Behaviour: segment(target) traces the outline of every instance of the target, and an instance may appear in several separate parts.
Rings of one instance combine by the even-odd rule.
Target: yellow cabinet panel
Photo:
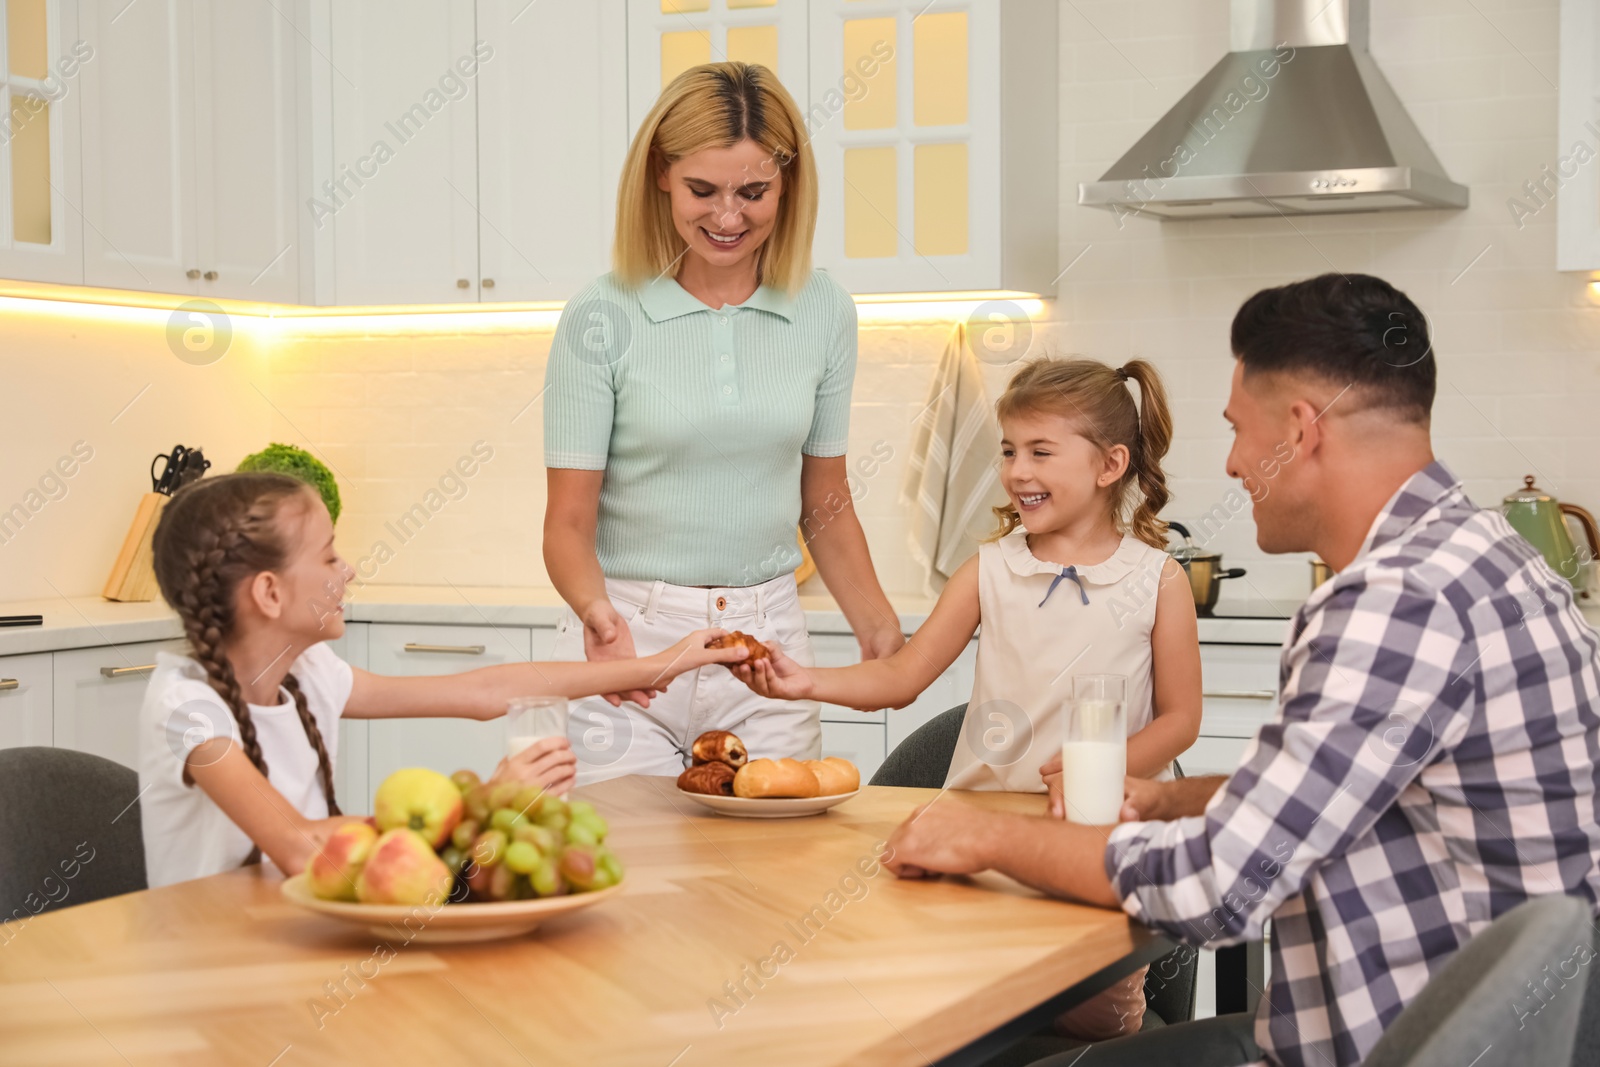
[[[884,43],[892,47],[896,39],[896,19],[892,17],[846,20],[843,24],[843,53],[844,71],[863,70],[862,63],[878,68],[869,90],[857,99],[847,99],[844,108],[844,127],[850,130],[873,129],[892,129],[896,126],[897,112],[896,62],[892,54],[886,62],[878,59],[884,52]]]
[[[705,12],[709,10],[711,0],[661,0],[661,11],[665,14],[680,14]]]
[[[8,70],[9,76],[43,80],[49,75],[47,35],[46,0],[6,0],[6,20]]]
[[[12,162],[11,170],[13,227],[12,239],[18,242],[48,245],[52,242],[50,144],[50,106],[42,99],[25,99],[19,94],[13,93],[13,122],[16,126],[11,140]]]
[[[898,249],[898,233],[895,223],[898,207],[896,150],[892,147],[848,148],[844,153],[844,175],[845,255],[851,258],[875,258],[896,256]]]
[[[964,143],[919,144],[914,150],[914,245],[917,253],[924,256],[961,255],[968,251],[969,237],[968,207],[969,197],[968,146]]]
[[[913,101],[914,123],[918,126],[964,125],[968,120],[968,14],[964,11],[924,14],[913,22]]]
[[[707,32],[691,30],[665,33],[661,34],[661,81],[663,88],[686,70],[711,61],[711,41]]]
[[[779,74],[779,45],[778,28],[775,24],[743,27],[730,27],[727,31],[727,56],[729,60],[762,65]]]

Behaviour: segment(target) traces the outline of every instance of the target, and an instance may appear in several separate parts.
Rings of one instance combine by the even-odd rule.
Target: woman
[[[888,656],[905,642],[896,616],[879,585],[850,496],[845,461],[856,346],[855,305],[837,282],[809,267],[816,212],[816,174],[801,115],[773,74],[765,67],[729,62],[694,67],[669,84],[635,136],[620,179],[612,271],[571,300],[561,316],[548,361],[544,411],[548,493],[543,558],[566,604],[553,658],[601,660],[649,654],[704,626],[718,626],[775,641],[797,662],[813,663],[793,573],[802,559],[794,532],[799,522],[822,577],[857,635],[864,660]],[[755,756],[811,758],[820,754],[819,704],[758,697],[723,669],[691,672],[665,693],[644,689],[587,700],[575,707],[570,730],[582,784],[629,773],[678,774],[697,735],[712,729],[734,730]]]

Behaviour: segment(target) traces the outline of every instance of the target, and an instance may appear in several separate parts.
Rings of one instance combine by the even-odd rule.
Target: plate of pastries
[[[818,814],[855,796],[860,790],[860,773],[853,763],[840,757],[812,760],[751,758],[745,744],[732,732],[719,730],[703,733],[692,745],[693,764],[680,775],[676,785],[682,795],[720,814],[751,818],[786,818]]]

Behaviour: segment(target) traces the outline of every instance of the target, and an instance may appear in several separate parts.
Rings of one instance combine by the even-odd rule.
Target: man
[[[904,876],[995,869],[1057,896],[1113,907],[1190,945],[1215,947],[1260,938],[1267,919],[1273,922],[1271,977],[1256,1015],[1225,1016],[1124,1038],[1097,1048],[1084,1064],[1175,1062],[1224,1065],[1263,1059],[1296,1067],[1342,1067],[1360,1062],[1409,1001],[1471,936],[1526,898],[1557,892],[1600,903],[1600,643],[1575,607],[1571,588],[1496,512],[1478,509],[1432,452],[1428,429],[1437,373],[1425,318],[1406,296],[1373,276],[1327,275],[1258,293],[1243,305],[1233,322],[1234,375],[1225,416],[1235,431],[1227,471],[1251,489],[1259,545],[1267,552],[1314,551],[1338,572],[1297,611],[1281,656],[1281,708],[1257,734],[1232,777],[1130,783],[1121,826],[1097,829],[1052,819],[986,814],[944,797],[910,817],[891,837],[892,868]]]

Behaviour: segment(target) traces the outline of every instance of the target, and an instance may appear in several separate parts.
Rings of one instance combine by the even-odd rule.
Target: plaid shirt
[[[1357,558],[1298,610],[1280,658],[1280,713],[1260,729],[1235,772],[1196,818],[1119,825],[1108,840],[1105,866],[1130,915],[1185,942],[1213,947],[1261,938],[1266,920],[1273,921],[1270,980],[1258,1010],[1254,1035],[1269,1061],[1294,1067],[1342,1067],[1360,1062],[1406,1005],[1472,936],[1527,897],[1560,893],[1600,902],[1600,641],[1577,610],[1570,587],[1498,513],[1476,508],[1444,465],[1435,462],[1409,479],[1379,514]]]

